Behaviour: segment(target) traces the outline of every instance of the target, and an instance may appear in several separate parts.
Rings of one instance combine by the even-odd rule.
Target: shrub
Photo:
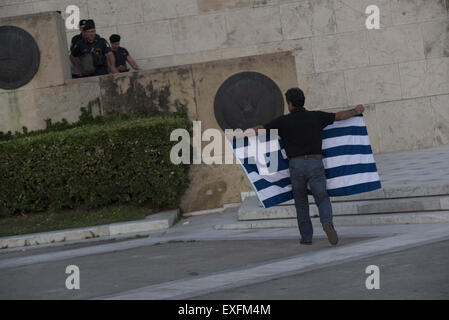
[[[145,117],[149,116],[145,114],[137,111],[132,112],[130,111],[126,114],[115,113],[111,114],[106,117],[101,115],[93,116],[91,103],[87,108],[80,108],[81,114],[78,121],[70,124],[65,118],[58,122],[53,123],[52,119],[45,119],[46,128],[39,130],[29,131],[27,127],[22,127],[23,132],[15,131],[14,135],[10,130],[6,133],[0,131],[0,141],[8,141],[28,137],[44,134],[45,133],[62,131],[93,124],[102,125],[113,122],[133,119]],[[177,113],[182,115],[186,114],[185,107],[184,105],[179,104],[180,111]]]
[[[191,123],[185,116],[178,115],[160,116],[152,118],[135,118],[119,121],[109,121],[102,124],[87,125],[56,131],[0,142],[0,215],[9,215],[77,208],[91,209],[117,203],[122,204],[149,205],[154,208],[177,207],[181,196],[188,184],[188,165],[173,165],[170,160],[170,151],[175,142],[170,142],[170,133],[177,128],[183,128],[191,131]]]

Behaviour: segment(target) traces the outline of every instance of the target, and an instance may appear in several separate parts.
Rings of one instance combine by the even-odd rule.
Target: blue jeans
[[[319,210],[319,214],[321,223],[330,222],[333,226],[332,206],[327,192],[325,172],[324,166],[322,160],[311,158],[304,159],[296,158],[292,158],[289,162],[293,193],[297,214],[298,226],[302,240],[307,241],[312,241],[313,233],[312,223],[310,218],[307,185],[309,184],[312,193]]]

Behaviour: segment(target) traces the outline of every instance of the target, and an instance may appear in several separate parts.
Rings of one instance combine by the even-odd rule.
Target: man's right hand
[[[355,112],[356,111],[358,115],[363,114],[363,113],[365,109],[363,106],[364,105],[359,105],[355,108]]]

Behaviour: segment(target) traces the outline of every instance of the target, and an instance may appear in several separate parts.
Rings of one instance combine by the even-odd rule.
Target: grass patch
[[[151,209],[143,207],[138,207],[130,205],[114,205],[95,210],[78,209],[59,211],[54,213],[50,212],[35,214],[0,218],[0,237],[5,237],[19,235],[45,232],[68,229],[96,226],[100,225],[137,220],[142,220],[152,213]]]

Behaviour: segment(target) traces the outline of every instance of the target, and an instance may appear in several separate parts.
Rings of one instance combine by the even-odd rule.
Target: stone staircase
[[[434,223],[449,222],[449,160],[449,146],[430,149],[379,155],[375,156],[383,188],[372,192],[348,197],[331,197],[335,226],[344,226]],[[268,209],[264,209],[254,193],[243,193],[242,198],[242,204],[238,211],[238,221],[232,224],[222,225],[217,225],[215,229],[247,229],[293,227],[297,227],[296,210],[292,201]],[[311,220],[316,227],[320,225],[317,207],[314,203],[313,197],[309,196]]]

